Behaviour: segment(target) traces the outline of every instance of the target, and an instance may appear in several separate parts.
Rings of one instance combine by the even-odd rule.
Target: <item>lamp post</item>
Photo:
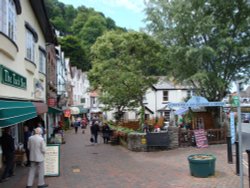
[[[240,81],[236,82],[237,93],[238,99],[236,106],[237,106],[238,128],[239,149],[239,164],[240,184],[240,188],[243,188],[244,187],[243,180],[243,171],[242,154],[242,134],[241,119],[241,115],[240,98],[240,82],[238,82]]]

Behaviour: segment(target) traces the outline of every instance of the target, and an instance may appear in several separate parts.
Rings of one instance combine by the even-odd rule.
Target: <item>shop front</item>
[[[23,124],[27,121],[33,119],[37,117],[37,114],[35,105],[31,102],[24,101],[8,100],[0,100],[0,136],[2,136],[3,129],[7,127],[11,127],[11,133],[14,139],[16,148],[17,150],[20,149],[21,151],[22,147],[23,135],[22,136],[23,130]],[[2,151],[0,147],[0,169],[2,166]]]

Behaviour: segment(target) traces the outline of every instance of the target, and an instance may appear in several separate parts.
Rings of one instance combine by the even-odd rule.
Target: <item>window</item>
[[[85,103],[86,101],[86,99],[85,98],[81,98],[81,103]]]
[[[46,74],[46,54],[45,50],[40,47],[39,48],[39,72]]]
[[[6,35],[11,39],[14,41],[16,41],[16,9],[15,4],[13,0],[1,0],[0,3],[0,31],[4,33]]]
[[[91,103],[92,105],[96,104],[96,97],[91,97]]]
[[[165,113],[163,114],[164,118],[164,121],[170,122],[170,111],[166,111],[162,113]]]
[[[163,92],[163,101],[165,102],[169,100],[168,93],[168,91],[166,90],[164,91]]]
[[[32,33],[29,29],[26,29],[26,58],[31,61],[34,62],[36,61],[34,61],[35,59],[35,41],[34,37]]]
[[[191,98],[192,94],[191,90],[188,90],[187,93],[187,98]]]

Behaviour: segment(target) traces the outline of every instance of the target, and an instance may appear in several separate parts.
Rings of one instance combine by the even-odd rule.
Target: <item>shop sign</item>
[[[71,115],[71,111],[69,110],[64,110],[64,117],[70,117]]]
[[[239,97],[236,95],[234,96],[232,96],[231,105],[234,107],[239,107],[240,105]]]
[[[19,88],[23,89],[27,89],[27,79],[19,74],[13,71],[2,65],[0,65],[0,79],[2,84],[8,85],[10,86]]]
[[[34,97],[38,99],[43,99],[45,96],[45,90],[43,86],[43,84],[40,80],[36,79],[34,79],[34,92],[35,90],[34,95]]]

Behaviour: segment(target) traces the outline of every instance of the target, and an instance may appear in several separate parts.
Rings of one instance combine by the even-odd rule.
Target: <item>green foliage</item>
[[[200,94],[210,100],[220,101],[227,93],[230,88],[232,81],[239,79],[243,76],[249,77],[250,71],[250,52],[249,48],[250,38],[250,9],[245,0],[230,1],[212,0],[189,0],[191,1],[179,0],[166,1],[158,0],[149,0],[146,9],[148,23],[147,27],[151,33],[163,43],[168,49],[167,60],[171,62],[168,73],[172,75],[177,81],[181,81],[186,80],[190,81]]]
[[[62,50],[68,54],[66,55],[70,57],[70,61],[72,66],[76,66],[84,71],[86,71],[90,68],[90,64],[87,64],[86,58],[86,54],[79,41],[76,37],[71,35],[67,35],[66,37],[60,38],[60,43],[62,47]]]
[[[99,37],[91,49],[91,53],[93,62],[93,67],[89,73],[88,77],[93,88],[99,88],[102,94],[100,98],[101,102],[106,105],[106,109],[116,109],[118,113],[123,112],[125,108],[132,109],[136,107],[142,106],[143,97],[147,89],[156,81],[152,75],[154,75],[160,72],[161,59],[161,55],[163,48],[157,42],[147,35],[143,33],[112,31],[106,33],[101,37]]]
[[[105,31],[114,30],[118,30],[125,31],[125,29],[116,26],[115,22],[111,18],[107,18],[101,13],[96,11],[92,8],[86,8],[85,6],[81,6],[75,9],[72,5],[66,5],[62,3],[57,0],[45,0],[46,8],[51,22],[54,26],[61,34],[64,37],[68,35],[72,35],[77,38],[77,44],[69,43],[71,44],[65,44],[72,41],[67,39],[60,39],[61,44],[65,50],[65,56],[70,58],[71,62],[73,59],[73,65],[77,65],[78,68],[85,68],[82,70],[86,71],[91,68],[90,53],[90,47],[94,44],[98,37],[102,36]],[[73,52],[73,48],[77,52]],[[76,45],[79,48],[75,48]],[[70,50],[68,53],[68,47]],[[76,57],[73,55],[77,55]]]

